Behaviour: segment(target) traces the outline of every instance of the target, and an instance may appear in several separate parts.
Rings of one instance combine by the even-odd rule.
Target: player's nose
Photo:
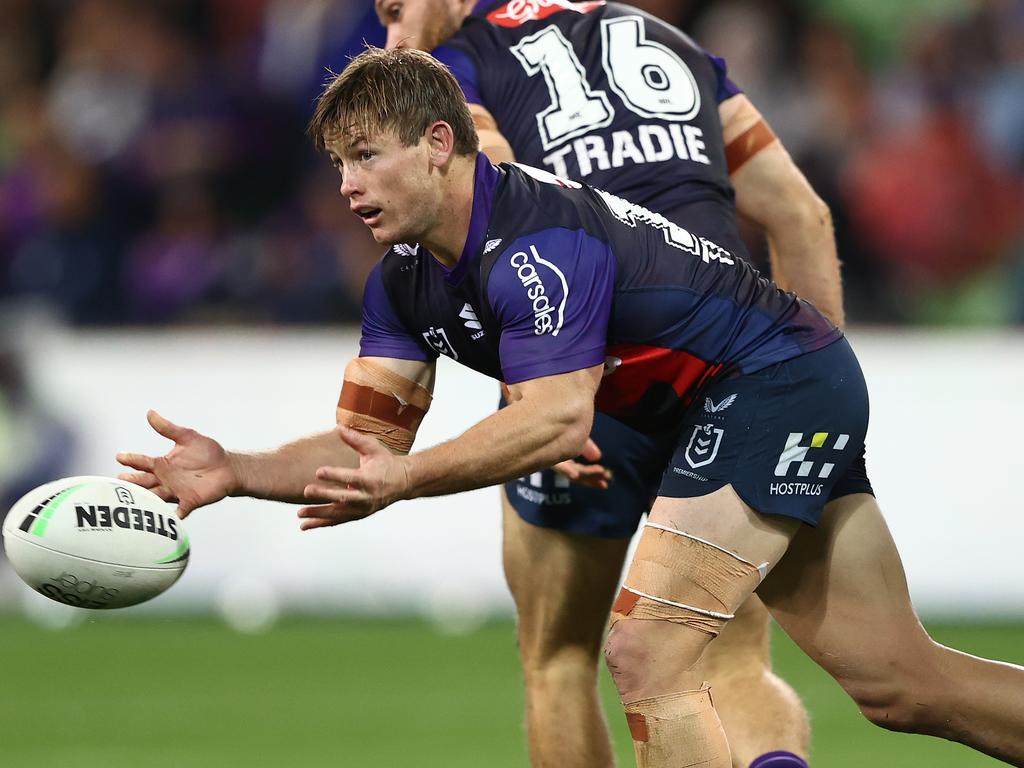
[[[340,194],[347,199],[349,199],[360,191],[355,175],[351,173],[345,173],[342,178],[342,181],[339,190]]]

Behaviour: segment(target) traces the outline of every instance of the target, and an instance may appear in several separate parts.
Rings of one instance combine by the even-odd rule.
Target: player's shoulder
[[[564,225],[571,224],[575,218],[573,214],[586,199],[589,186],[554,174],[546,170],[521,163],[503,163],[498,166],[504,172],[504,183],[500,184],[495,203],[495,211],[500,219],[508,218],[517,221],[519,226],[531,229],[539,229],[555,226],[561,221]]]

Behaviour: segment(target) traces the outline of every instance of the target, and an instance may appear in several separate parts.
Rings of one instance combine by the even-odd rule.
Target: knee
[[[625,619],[616,622],[611,629],[606,640],[604,648],[605,661],[615,685],[620,693],[641,688],[645,682],[644,672],[647,668],[648,648],[643,629],[644,622]]]
[[[676,690],[682,685],[687,689],[699,687],[700,682],[692,671],[708,638],[692,629],[665,621],[638,620],[626,618],[616,622],[609,633],[604,650],[606,663],[623,702],[658,695],[662,692]]]
[[[599,656],[599,652],[572,642],[558,643],[547,642],[541,645],[521,646],[521,659],[525,682],[529,688],[534,689],[549,687],[560,689],[567,687],[596,685]]]

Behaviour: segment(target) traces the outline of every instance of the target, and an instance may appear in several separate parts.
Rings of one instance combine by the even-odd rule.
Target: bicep
[[[510,403],[525,399],[530,402],[573,403],[588,403],[592,404],[602,378],[603,364],[565,373],[522,381],[508,386],[508,399]]]

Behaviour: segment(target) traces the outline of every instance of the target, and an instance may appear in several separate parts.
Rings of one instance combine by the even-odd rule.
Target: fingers
[[[599,464],[584,464],[572,460],[568,460],[555,465],[553,469],[567,478],[571,481],[586,486],[606,490],[613,477],[612,472]]]
[[[300,530],[309,530],[317,528],[333,526],[341,523],[325,518],[321,518],[319,519],[311,519],[303,520],[300,524]]]
[[[338,504],[326,504],[301,507],[296,514],[300,519],[300,530],[308,530],[321,527],[333,526],[360,519],[366,516],[366,511],[348,509]]]
[[[121,464],[140,471],[148,473],[152,472],[153,468],[154,457],[142,454],[123,452],[116,454],[116,460]]]
[[[337,502],[347,504],[369,501],[369,495],[364,491],[348,486],[340,486],[318,483],[310,483],[304,489],[303,495],[310,500],[326,502]]]
[[[363,481],[360,469],[330,466],[325,466],[318,469],[315,475],[317,479],[329,481],[333,483],[362,487]]]
[[[379,441],[368,435],[344,426],[338,425],[337,432],[343,441],[355,450],[361,455],[370,455],[383,451],[387,451]]]
[[[599,461],[602,455],[601,449],[599,447],[591,438],[588,438],[580,454],[584,459],[590,462],[595,462]]]
[[[152,489],[161,484],[156,476],[150,472],[137,472],[135,473],[119,473],[118,479],[149,489]]]
[[[147,411],[147,419],[152,428],[160,434],[165,437],[176,442],[188,432],[189,430],[173,423],[163,417],[154,410]]]

